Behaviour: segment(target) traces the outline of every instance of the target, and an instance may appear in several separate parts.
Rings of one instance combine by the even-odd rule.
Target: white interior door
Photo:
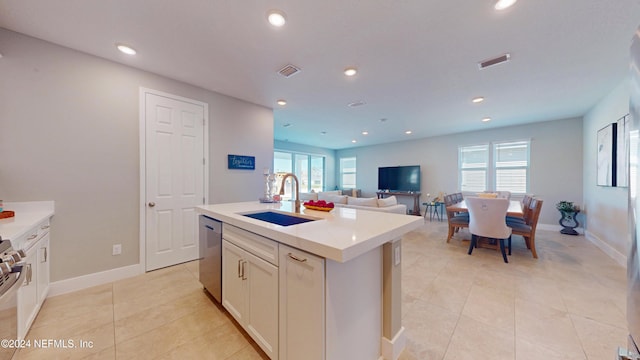
[[[196,259],[198,255],[197,229],[198,223],[194,207],[205,202],[205,164],[204,127],[205,104],[148,93],[144,93],[145,124],[145,180],[146,196],[145,255],[146,271],[168,266]]]

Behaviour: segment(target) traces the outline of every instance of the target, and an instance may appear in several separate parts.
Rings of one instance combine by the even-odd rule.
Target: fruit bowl
[[[313,210],[323,211],[328,212],[332,210],[333,210],[333,208],[325,207],[316,206],[310,205],[303,205],[305,208]]]
[[[305,208],[315,210],[328,212],[334,209],[334,202],[327,202],[323,200],[316,201],[312,200],[303,203],[303,206],[305,206]]]

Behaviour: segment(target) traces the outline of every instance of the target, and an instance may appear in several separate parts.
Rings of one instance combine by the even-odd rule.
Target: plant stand
[[[572,235],[576,235],[580,234],[574,229],[579,226],[579,224],[576,218],[577,214],[581,211],[577,210],[572,211],[561,211],[561,217],[558,223],[564,228],[560,232],[563,234]]]

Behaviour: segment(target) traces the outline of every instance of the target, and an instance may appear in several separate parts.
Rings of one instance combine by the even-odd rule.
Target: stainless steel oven
[[[0,345],[0,360],[9,360],[13,358],[16,352],[17,328],[17,294],[18,290],[22,285],[26,277],[27,269],[21,261],[24,254],[13,250],[10,241],[6,240],[2,241],[0,237],[0,339],[2,342]]]

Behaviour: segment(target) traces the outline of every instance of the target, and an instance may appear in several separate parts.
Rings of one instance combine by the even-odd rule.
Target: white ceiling
[[[275,139],[337,149],[519,124],[581,116],[627,76],[629,41],[640,22],[640,0],[520,0],[511,8],[499,13],[493,9],[493,0],[368,0],[364,1],[342,0],[154,0],[0,0],[0,26],[57,44],[169,77],[274,109]],[[266,22],[266,11],[276,9],[286,12],[288,23],[282,28],[274,28]],[[512,61],[480,71],[477,62],[510,52]],[[278,75],[277,71],[290,62],[303,70],[289,79]],[[115,42],[128,43],[139,51],[133,58],[116,52]],[[343,76],[343,69],[355,65],[360,71],[353,79]],[[483,96],[487,99],[481,104],[470,103],[473,96]],[[277,98],[289,101],[284,109],[276,105]],[[362,100],[367,105],[351,108],[347,104]],[[487,124],[480,121],[485,115],[494,119]]]

